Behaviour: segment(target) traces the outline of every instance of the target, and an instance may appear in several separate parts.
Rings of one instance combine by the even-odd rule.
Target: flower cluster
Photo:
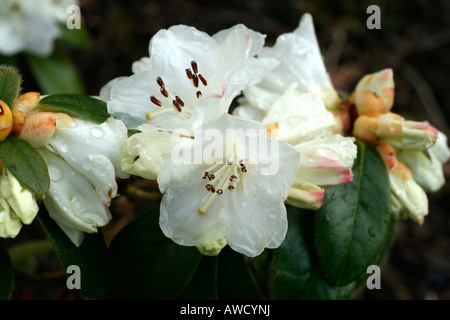
[[[357,155],[356,138],[378,149],[389,173],[392,211],[397,219],[409,217],[421,224],[428,211],[427,191],[436,191],[445,183],[442,167],[450,155],[446,137],[429,124],[407,120],[391,111],[394,101],[393,71],[388,69],[363,77],[347,100],[339,96],[325,67],[315,33],[311,15],[305,14],[293,32],[280,35],[272,47],[265,46],[265,35],[239,24],[211,36],[193,27],[178,25],[157,32],[149,42],[149,55],[132,64],[132,76],[114,78],[102,88],[98,97],[90,99],[100,103],[106,116],[96,122],[82,116],[87,108],[83,99],[74,104],[82,111],[59,109],[61,101],[56,100],[56,110],[46,108],[40,93],[30,92],[17,96],[7,104],[0,100],[0,142],[15,139],[23,140],[33,147],[48,169],[49,187],[39,200],[14,174],[10,167],[0,162],[0,237],[15,237],[23,224],[31,224],[39,209],[38,203],[42,201],[52,218],[76,246],[82,244],[84,232],[93,233],[112,219],[108,208],[118,192],[117,178],[127,178],[131,175],[157,181],[161,195],[159,224],[164,235],[181,245],[197,247],[204,255],[217,255],[227,244],[235,251],[251,257],[257,256],[266,248],[278,248],[285,238],[288,226],[286,205],[313,210],[321,208],[327,187],[353,182],[352,168]],[[36,1],[10,1],[0,11],[0,32],[11,33],[10,42],[5,44],[9,55],[22,49],[43,55],[51,51],[51,43],[58,33],[54,24],[59,18],[55,5],[45,1],[35,9]],[[40,39],[32,32],[40,32],[40,22],[46,28],[45,39]],[[1,24],[9,19],[11,31]],[[42,14],[52,19],[42,20]]]
[[[36,92],[29,92],[18,96],[11,108],[1,100],[0,122],[1,126],[1,142],[9,136],[26,141],[38,151],[47,164],[49,177],[51,182],[48,191],[43,198],[43,202],[50,215],[76,246],[80,245],[83,239],[84,232],[90,233],[97,232],[97,227],[106,225],[110,219],[109,206],[112,198],[117,194],[116,176],[127,178],[128,174],[123,173],[120,166],[122,145],[127,135],[127,129],[121,121],[111,118],[100,125],[60,112],[44,112],[39,109],[40,94]],[[8,169],[0,163],[1,176],[0,201],[0,237],[15,237],[19,232],[23,224],[30,224],[34,219],[38,211],[38,205],[34,194],[20,183]]]
[[[10,56],[22,52],[27,52],[41,56],[48,56],[53,50],[54,41],[61,36],[60,24],[65,23],[68,17],[67,12],[67,8],[71,5],[78,5],[78,0],[63,0],[59,1],[45,0],[3,0],[0,9],[0,53]]]
[[[393,73],[391,69],[385,69],[373,74],[366,75],[360,80],[349,98],[349,102],[355,107],[358,115],[354,123],[353,135],[373,146],[379,151],[388,169],[391,189],[391,210],[397,219],[409,217],[421,225],[428,212],[428,199],[425,192],[433,192],[442,187],[445,182],[442,165],[450,159],[450,151],[447,145],[447,137],[428,123],[406,120],[401,116],[391,112],[394,102],[394,84]]]
[[[160,209],[160,226],[165,235],[180,245],[196,246],[203,254],[216,255],[227,244],[235,250],[248,256],[257,256],[265,248],[277,248],[284,239],[287,230],[286,203],[303,208],[316,209],[321,206],[326,186],[352,181],[352,166],[357,153],[353,138],[341,136],[339,122],[331,111],[341,102],[325,69],[315,35],[311,15],[306,15],[302,18],[299,28],[290,34],[280,36],[273,48],[264,47],[265,36],[242,25],[238,25],[210,36],[192,27],[180,25],[159,31],[150,41],[149,54],[132,65],[133,76],[115,78],[102,89],[100,95],[107,102],[109,114],[122,120],[128,127],[140,131],[126,139],[121,167],[125,172],[157,181],[163,196]],[[238,97],[239,107],[231,111],[231,102]]]

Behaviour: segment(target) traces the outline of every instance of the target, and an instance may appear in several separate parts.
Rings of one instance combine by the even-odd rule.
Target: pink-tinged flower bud
[[[319,209],[322,205],[324,197],[325,190],[316,185],[305,180],[301,179],[297,177],[289,191],[289,194],[286,203],[292,206],[305,209],[314,210]]]
[[[388,170],[389,171],[394,168],[397,164],[398,162],[394,148],[389,144],[385,142],[381,141],[375,146],[381,156]]]
[[[56,118],[52,113],[44,112],[37,113],[26,115],[25,121],[21,126],[21,130],[16,128],[15,132],[18,133],[17,137],[26,141],[36,148],[42,147],[46,145],[48,141],[52,138],[54,133],[56,129]]]
[[[362,115],[357,118],[354,124],[353,133],[355,137],[360,139],[373,146],[377,145],[379,138],[376,133],[377,128],[378,124],[378,118]]]
[[[424,221],[425,216],[428,214],[428,199],[424,190],[415,182],[409,169],[399,161],[396,166],[389,171],[389,175],[391,191],[391,206],[392,214],[398,219],[409,217],[414,221],[421,225]]]
[[[40,100],[40,93],[38,92],[28,92],[19,96],[14,103],[13,107],[11,108],[14,110],[19,110],[27,114],[30,110],[34,109]]]
[[[375,133],[378,137],[396,147],[407,150],[416,151],[422,151],[429,148],[435,144],[438,132],[434,127],[426,123],[405,120],[404,118],[396,114],[390,113],[378,116],[378,124]]]
[[[12,115],[11,111],[7,104],[1,100],[0,101],[0,142],[6,139],[12,130],[13,126],[13,122]]]
[[[350,98],[351,102],[355,104],[359,115],[367,115],[372,116],[382,114],[388,112],[392,109],[394,98],[394,86],[393,73],[392,69],[385,69],[376,73],[365,75],[358,83]]]

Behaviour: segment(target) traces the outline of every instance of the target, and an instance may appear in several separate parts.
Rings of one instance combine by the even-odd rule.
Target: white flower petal
[[[101,196],[105,206],[108,206],[111,199],[116,195],[117,189],[116,176],[127,178],[128,174],[122,172],[121,165],[123,142],[127,136],[127,131],[123,123],[118,120],[111,119],[100,125],[79,119],[76,119],[77,126],[69,129],[57,130],[55,136],[49,143],[58,153],[66,161],[75,169],[84,174],[89,181],[94,185],[97,191]]]
[[[294,148],[300,153],[300,167],[298,173],[298,177],[311,182],[319,186],[325,186],[351,182],[353,177],[352,171],[352,167],[357,154],[357,148],[352,138],[346,137],[337,134],[329,137],[325,137],[312,140],[298,144]]]
[[[331,135],[332,129],[336,124],[334,117],[329,111],[327,111],[323,102],[320,97],[310,92],[298,92],[296,89],[296,84],[293,84],[285,93],[276,100],[271,107],[262,121],[266,125],[274,123],[278,123],[278,139],[282,140],[294,145],[302,141],[306,141],[318,137]]]
[[[4,198],[8,203],[11,208],[12,212],[25,224],[30,224],[34,219],[37,214],[39,209],[35,198],[33,193],[29,190],[23,187],[19,181],[14,177],[14,175],[5,168],[1,168],[2,173],[0,177],[0,197]]]
[[[165,234],[179,244],[197,246],[207,245],[225,237],[226,242],[236,251],[252,256],[260,254],[265,247],[274,248],[280,245],[285,236],[287,228],[286,211],[284,203],[295,177],[299,163],[298,153],[287,144],[263,135],[265,128],[259,123],[224,114],[216,120],[203,126],[202,131],[196,131],[192,153],[200,152],[203,160],[198,165],[193,162],[176,164],[171,157],[167,157],[158,175],[158,183],[164,195],[161,206],[160,226]],[[217,134],[212,141],[207,139],[208,134],[212,132],[207,130],[212,130]],[[217,143],[217,147],[211,155],[207,151],[212,145]],[[214,185],[215,192],[207,191],[210,184]],[[208,164],[213,158],[216,162]],[[244,165],[240,159],[246,159]]]
[[[0,238],[13,238],[17,236],[20,231],[22,227],[22,223],[20,219],[12,211],[7,201],[0,197]]]
[[[97,227],[103,226],[107,224],[111,217],[108,209],[103,206],[102,201],[92,185],[86,177],[55,154],[45,149],[40,149],[39,151],[47,163],[51,181],[49,190],[44,200],[44,204],[48,210],[50,215],[62,228],[65,231],[71,230],[69,235],[75,244],[80,240],[79,231],[91,233],[97,232]],[[79,230],[73,233],[73,229]]]

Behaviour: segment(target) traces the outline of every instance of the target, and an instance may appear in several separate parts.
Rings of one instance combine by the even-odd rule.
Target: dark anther
[[[184,102],[181,100],[182,99],[178,97],[180,96],[176,96],[175,98],[177,103],[182,107],[184,106]]]
[[[169,97],[169,94],[167,90],[163,87],[161,87],[160,90],[161,94],[165,97],[167,97],[165,98]]]
[[[192,71],[190,69],[186,69],[186,74],[187,76],[191,81],[192,77]]]
[[[157,77],[156,81],[158,85],[162,88],[166,86],[165,85],[161,77]]]
[[[192,61],[191,64],[193,70],[196,75],[198,72],[198,67],[196,61]]]
[[[207,82],[205,78],[200,74],[198,76],[204,86],[207,86]]]
[[[160,107],[162,107],[162,105],[161,101],[160,101],[155,97],[152,95],[150,98],[151,102],[152,102],[156,105]]]
[[[193,76],[193,83],[196,88],[198,88],[199,84],[199,79],[197,75],[195,73]]]

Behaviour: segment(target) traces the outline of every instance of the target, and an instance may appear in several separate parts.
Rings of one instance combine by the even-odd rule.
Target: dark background
[[[149,39],[159,30],[177,24],[186,24],[211,34],[239,23],[267,35],[266,44],[273,44],[278,35],[292,31],[297,27],[302,14],[308,12],[312,14],[318,39],[326,65],[336,89],[343,92],[351,92],[355,84],[364,74],[375,72],[388,67],[393,69],[396,86],[395,104],[392,111],[412,120],[426,120],[449,136],[450,108],[450,1],[444,0],[431,2],[423,0],[399,1],[283,1],[278,0],[226,1],[200,1],[178,0],[153,1],[133,0],[126,1],[112,0],[80,0],[84,24],[94,38],[90,49],[70,51],[78,67],[89,95],[97,95],[102,86],[115,77],[130,75],[133,62],[148,54]],[[429,195],[430,209],[424,225],[420,226],[411,221],[401,221],[397,227],[396,236],[387,258],[381,268],[382,290],[360,289],[352,299],[450,299],[450,214],[448,209],[450,189],[448,184],[438,192]],[[15,299],[72,298],[64,289],[64,272],[41,259],[41,270],[56,268],[52,274],[57,283],[48,286],[53,289],[52,293],[42,293],[37,287],[45,288],[45,280],[18,279]],[[369,30],[366,26],[367,15],[366,10],[370,4],[377,4],[381,10],[381,30]],[[19,237],[28,237],[22,233],[28,232],[30,237],[43,235],[38,226],[34,224],[23,228]],[[444,168],[448,180],[450,169],[448,164]]]

